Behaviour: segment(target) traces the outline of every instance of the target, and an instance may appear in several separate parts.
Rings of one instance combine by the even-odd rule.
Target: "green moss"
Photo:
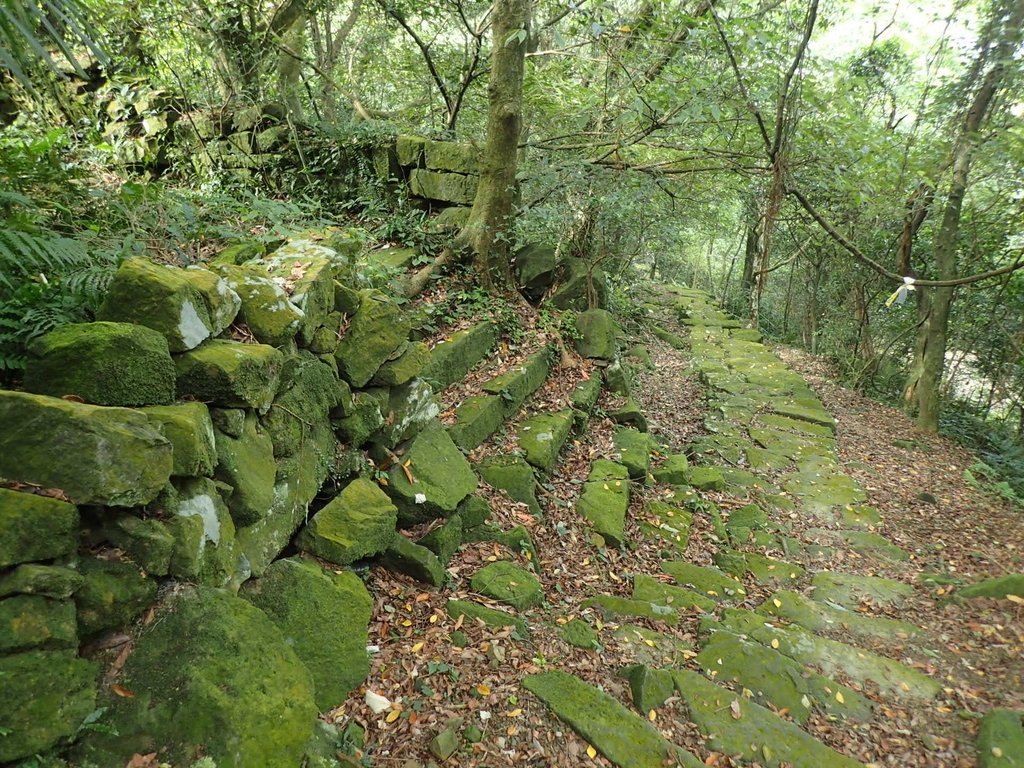
[[[814,599],[820,603],[834,603],[849,609],[855,609],[864,604],[880,606],[897,606],[914,591],[912,586],[894,580],[877,577],[826,571],[815,573],[812,579]]]
[[[138,406],[170,403],[174,398],[174,364],[169,353],[166,339],[159,333],[143,326],[124,323],[96,322],[63,326],[34,341],[31,346],[32,355],[25,372],[24,386],[27,391],[54,396],[75,395],[90,403],[111,406]]]
[[[206,301],[198,288],[186,278],[184,270],[157,264],[144,257],[128,258],[122,263],[109,287],[103,304],[97,313],[97,320],[140,324],[161,333],[166,339],[171,352],[183,352],[194,348],[212,335],[214,326]]]
[[[405,574],[419,581],[436,586],[442,586],[447,576],[444,567],[436,555],[429,549],[413,542],[401,534],[396,534],[387,549],[380,558],[381,565],[395,572]]]
[[[665,458],[660,467],[653,470],[652,474],[657,482],[666,484],[675,485],[683,484],[687,482],[689,464],[685,454],[671,454]]]
[[[718,552],[714,557],[714,561],[723,571],[737,577],[750,573],[759,584],[785,584],[802,577],[805,572],[802,566],[755,553],[724,550]]]
[[[21,392],[0,391],[0,422],[5,426],[0,432],[0,477],[50,488],[60,488],[74,503],[116,506],[135,506],[149,503],[166,484],[172,469],[172,446],[153,426],[144,414],[129,409],[101,407]]]
[[[306,351],[286,360],[278,392],[270,409],[260,421],[273,443],[273,453],[276,458],[295,456],[305,443],[314,443],[324,455],[333,455],[335,440],[328,413],[337,405],[342,393],[337,386],[338,380],[333,369]]]
[[[899,562],[909,560],[910,554],[879,534],[870,531],[852,530],[808,529],[805,533],[810,540],[826,543],[841,543],[863,555],[867,555],[878,559]]]
[[[0,686],[5,694],[0,698],[0,727],[5,735],[0,739],[0,762],[5,763],[45,752],[73,737],[85,718],[95,709],[98,668],[97,663],[77,658],[76,651],[38,651],[0,656]]]
[[[254,266],[222,266],[217,269],[242,300],[238,320],[246,325],[258,342],[276,347],[286,346],[294,339],[303,322],[304,314],[291,300],[284,288]]]
[[[691,590],[667,584],[647,575],[637,573],[633,578],[633,588],[632,597],[637,600],[663,605],[679,611],[695,608],[704,612],[711,612],[715,610],[716,602],[711,599]]]
[[[217,336],[231,325],[238,313],[241,303],[238,295],[223,278],[211,271],[198,266],[189,266],[180,273],[197,290],[202,297],[210,318],[211,336]]]
[[[0,654],[31,650],[55,650],[78,647],[78,641],[74,603],[64,600],[56,600],[41,596],[19,595],[0,600]]]
[[[619,462],[627,468],[630,477],[634,479],[646,479],[650,469],[650,454],[653,447],[652,440],[647,434],[625,427],[617,427],[614,432],[613,441],[615,448],[619,455]]]
[[[350,325],[335,353],[341,375],[354,387],[363,387],[368,383],[382,365],[406,342],[411,325],[404,312],[384,295],[376,292],[368,292],[363,298],[359,309],[352,318]]]
[[[624,397],[630,397],[632,393],[632,372],[630,366],[620,359],[616,359],[613,363],[604,369],[604,376],[605,384],[608,390]]]
[[[36,563],[27,563],[18,566],[0,577],[0,598],[16,594],[37,595],[57,599],[67,599],[82,585],[82,577],[73,569],[62,566],[44,565]]]
[[[702,765],[694,756],[669,742],[644,718],[637,716],[607,694],[571,675],[560,671],[552,671],[524,677],[523,686],[537,697],[561,719],[568,724],[612,762],[625,768],[659,768],[674,761],[690,768]]]
[[[399,519],[403,522],[416,522],[450,515],[455,512],[460,502],[476,490],[477,478],[468,462],[441,425],[436,420],[413,439],[404,453],[404,460],[389,471],[389,482],[386,491],[399,509]]]
[[[683,699],[691,718],[707,736],[710,749],[759,763],[767,767],[816,768],[827,765],[831,768],[853,768],[861,763],[837,753],[791,723],[787,722],[768,710],[706,680],[697,673],[677,670],[674,674],[676,688]]]
[[[716,568],[698,566],[687,562],[679,561],[667,561],[662,563],[662,569],[680,584],[688,585],[692,587],[699,593],[720,602],[731,599],[741,599],[746,596],[746,591],[740,582]]]
[[[250,412],[245,417],[242,435],[236,439],[219,432],[215,432],[218,461],[215,477],[233,488],[227,502],[233,518],[238,526],[250,525],[267,514],[274,500],[274,481],[276,469],[274,461],[274,448],[270,437],[260,427],[256,416]]]
[[[977,741],[978,760],[979,768],[1013,768],[1024,763],[1024,715],[1021,711],[1005,709],[994,709],[984,715],[980,726]]]
[[[447,566],[463,542],[463,518],[457,514],[433,529],[416,542],[420,545],[435,553],[443,566]]]
[[[391,448],[415,436],[440,414],[440,409],[431,386],[424,379],[416,378],[391,388],[384,411],[386,416],[384,425],[374,441]]]
[[[540,413],[525,419],[520,426],[517,435],[518,442],[527,462],[545,472],[551,472],[557,463],[559,453],[568,438],[573,425],[573,411],[567,410],[554,413]]]
[[[690,467],[687,473],[687,483],[699,490],[712,491],[721,491],[725,489],[726,481],[721,469],[716,467]]]
[[[487,458],[475,468],[482,479],[492,486],[506,492],[512,499],[527,504],[534,515],[541,515],[541,509],[535,493],[537,481],[532,467],[520,457],[512,455],[504,455]]]
[[[464,174],[479,174],[480,150],[472,144],[459,142],[426,140],[424,144],[425,166],[429,169],[454,172]]]
[[[648,537],[660,539],[677,551],[682,552],[686,550],[688,544],[693,515],[690,511],[659,501],[649,501],[644,507],[645,518],[639,521],[639,526]]]
[[[622,668],[618,674],[629,682],[634,707],[646,716],[649,712],[663,705],[675,692],[674,683],[671,671],[649,667],[642,664],[635,664]]]
[[[172,475],[190,477],[207,476],[212,474],[216,461],[216,456],[213,425],[207,406],[200,402],[187,402],[173,405],[152,407],[143,409],[144,413],[160,425],[163,435],[172,443]]]
[[[104,704],[109,707],[107,717],[117,734],[94,732],[86,734],[77,751],[79,758],[103,765],[124,765],[132,755],[160,751],[162,760],[186,766],[202,756],[210,756],[220,768],[272,768],[299,763],[317,717],[311,676],[281,632],[263,612],[244,600],[221,590],[201,587],[180,589],[171,595],[152,623],[140,634],[123,670],[121,684],[134,693],[133,699],[109,695]]]
[[[921,632],[912,624],[883,617],[874,617],[812,600],[798,593],[786,590],[780,590],[758,608],[758,612],[778,617],[801,626],[813,632],[833,630],[843,634],[849,634],[865,638],[892,639],[905,639]]]
[[[550,366],[550,352],[548,348],[543,348],[524,360],[521,365],[483,384],[483,391],[500,396],[504,403],[506,414],[514,413],[531,394],[543,384],[547,377]]]
[[[340,439],[353,447],[358,447],[363,445],[384,426],[385,421],[378,402],[372,397],[363,392],[357,392],[353,397],[353,401],[348,414],[337,422],[337,434]]]
[[[673,626],[679,622],[679,614],[674,608],[667,605],[642,600],[605,595],[598,595],[582,602],[582,608],[597,608],[605,620],[614,620],[619,617],[632,617],[643,618]]]
[[[399,135],[396,140],[396,150],[400,165],[405,166],[417,166],[422,162],[423,158],[424,147],[428,140],[424,137],[409,135]]]
[[[544,597],[543,589],[535,576],[510,562],[500,560],[483,566],[471,579],[471,585],[474,590],[493,599],[506,604],[518,610],[524,610],[542,604]]]
[[[131,560],[148,573],[157,576],[167,575],[170,570],[170,564],[175,546],[175,539],[164,523],[154,518],[143,519],[132,514],[126,514],[118,517],[105,528],[105,533],[110,542],[125,552]]]
[[[803,404],[796,402],[778,402],[773,405],[773,410],[776,414],[798,420],[827,427],[830,431],[834,432],[835,426],[835,419],[825,411],[819,402],[813,405]]]
[[[609,291],[607,277],[603,271],[587,264],[584,260],[575,258],[563,258],[560,263],[557,283],[549,298],[550,304],[559,309],[574,309],[581,312],[592,308],[592,306],[603,307],[607,306],[607,298]]]
[[[412,342],[400,356],[393,360],[389,360],[382,364],[373,377],[371,383],[382,386],[394,386],[403,384],[420,375],[424,367],[431,358],[430,352],[424,342]]]
[[[595,650],[600,646],[599,637],[597,633],[587,622],[577,618],[573,618],[564,624],[560,631],[561,638],[567,643],[575,647],[590,650]]]
[[[496,431],[505,420],[506,405],[498,395],[476,395],[468,398],[456,408],[454,424],[448,430],[454,442],[461,448],[468,451],[477,447]]]
[[[573,391],[570,399],[572,407],[587,414],[591,413],[599,398],[601,390],[602,382],[600,377],[595,375],[583,380]]]
[[[1024,574],[1008,574],[1003,576],[986,579],[964,587],[955,592],[958,598],[975,598],[979,597],[1002,598],[1012,595],[1024,598]]]
[[[430,358],[420,373],[421,377],[433,383],[438,391],[464,378],[475,365],[485,358],[496,342],[498,334],[496,325],[486,320],[466,330],[458,332],[436,344],[430,351]]]
[[[83,578],[82,586],[76,591],[75,600],[79,632],[83,640],[88,640],[108,630],[125,627],[155,600],[157,589],[157,583],[143,575],[136,566],[126,562],[93,558],[84,558],[79,561],[78,569]]]
[[[628,470],[621,465],[605,460],[597,460],[592,466],[589,481],[584,484],[583,491],[576,505],[576,511],[593,524],[594,530],[613,546],[622,546],[625,542],[625,516],[629,501],[629,493]]]
[[[214,339],[193,350],[178,357],[176,361],[178,394],[182,397],[190,397],[221,407],[253,408],[262,412],[270,407],[277,390],[281,368],[284,361],[282,354],[273,347],[262,344],[246,344],[224,339]]]
[[[473,602],[461,600],[449,600],[446,607],[447,612],[452,619],[457,619],[463,615],[468,622],[480,621],[485,625],[493,628],[514,627],[522,635],[529,635],[529,629],[526,622],[504,611],[486,607]]]
[[[338,263],[344,260],[334,250],[307,240],[292,240],[279,248],[269,257],[253,263],[272,279],[285,285],[291,302],[303,312],[303,319],[299,329],[299,340],[307,346],[317,328],[323,324],[330,312],[334,310],[335,296],[334,278]]]
[[[228,508],[223,501],[216,482],[203,478],[178,481],[168,491],[162,500],[163,509],[170,517],[166,527],[175,541],[168,570],[171,575],[205,584],[221,586],[232,580],[238,566],[237,549],[235,539],[236,529]]]
[[[312,518],[298,538],[298,546],[328,561],[341,565],[349,564],[362,558],[384,552],[393,541],[397,519],[397,510],[388,497],[375,483],[367,479],[356,479],[347,485],[343,490]]]
[[[0,568],[32,561],[53,559],[73,552],[77,548],[79,516],[77,509],[72,505],[50,497],[0,488]]]
[[[283,634],[285,639],[311,674],[315,690],[315,700],[320,711],[325,712],[344,701],[347,694],[363,682],[369,671],[369,660],[366,652],[368,623],[370,619],[372,600],[362,581],[352,572],[333,573],[325,570],[311,560],[291,558],[274,562],[260,578],[247,582],[239,594],[266,613]]]
[[[616,357],[616,337],[614,320],[611,314],[607,310],[599,309],[590,309],[578,314],[576,318],[576,328],[578,335],[574,342],[577,350],[582,357],[610,361]]]

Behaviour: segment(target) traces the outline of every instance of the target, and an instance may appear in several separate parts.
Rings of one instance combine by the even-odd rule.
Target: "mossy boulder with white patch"
[[[238,568],[238,559],[235,539],[236,529],[230,513],[214,481],[203,478],[177,481],[160,500],[163,510],[169,517],[167,528],[175,541],[169,565],[169,575],[201,583],[221,586],[233,580]]]
[[[298,546],[321,558],[339,565],[347,565],[363,558],[384,552],[393,541],[397,522],[397,509],[386,494],[374,482],[360,477],[350,483],[310,520],[298,538]]]
[[[267,258],[245,264],[262,270],[287,293],[291,302],[303,312],[303,319],[299,331],[299,338],[302,344],[309,344],[316,330],[334,309],[335,288],[334,281],[341,257],[334,250],[307,240],[296,240],[285,244]]]
[[[245,584],[240,595],[265,612],[284,635],[286,643],[291,646],[312,676],[317,707],[324,713],[343,702],[346,696],[366,679],[369,669],[369,660],[366,649],[372,599],[363,582],[352,572],[331,573],[311,560],[296,557],[275,561],[261,577]]]
[[[537,414],[528,418],[521,424],[517,434],[518,443],[527,462],[545,472],[550,472],[556,465],[560,451],[572,430],[574,419],[572,410],[553,413]]]
[[[74,552],[78,544],[79,513],[76,507],[63,501],[40,495],[0,488],[0,568],[34,561],[54,559]]]
[[[244,323],[258,342],[276,347],[284,346],[294,340],[306,314],[291,301],[290,297],[283,287],[255,266],[221,266],[219,270],[233,290],[239,295],[241,303],[238,320]]]
[[[177,390],[180,397],[190,397],[221,407],[252,408],[264,413],[270,407],[277,390],[284,357],[276,348],[262,344],[246,344],[224,339],[214,339],[193,350],[178,357],[175,362],[177,373]]]
[[[76,750],[77,759],[103,765],[124,765],[134,755],[160,751],[161,760],[188,766],[201,757],[208,756],[221,768],[270,768],[299,765],[317,716],[312,677],[280,630],[263,611],[243,599],[219,589],[182,587],[170,595],[152,622],[141,632],[123,669],[121,684],[135,695],[130,698],[107,694],[102,704],[109,707],[105,718],[113,729],[86,733]]]
[[[194,348],[213,335],[215,327],[203,293],[186,275],[184,270],[154,263],[144,257],[134,257],[123,261],[108,289],[104,302],[96,314],[98,320],[132,323],[148,327],[162,334],[166,339],[171,352],[183,352]]]
[[[433,421],[409,443],[403,454],[403,460],[389,470],[389,483],[385,490],[399,509],[399,522],[411,523],[449,516],[455,512],[460,502],[475,491],[478,481],[469,463],[439,422]]]
[[[175,372],[166,339],[159,333],[144,326],[126,323],[97,322],[65,325],[32,342],[30,349],[33,355],[26,367],[24,385],[27,391],[59,397],[73,395],[96,405],[119,406],[163,405],[173,401]]]
[[[543,590],[539,581],[534,575],[508,561],[498,561],[484,566],[471,578],[472,589],[486,596],[519,610],[523,610],[540,605],[544,597]]]
[[[402,309],[385,295],[374,291],[366,291],[363,295],[360,307],[353,317],[349,327],[335,351],[340,373],[353,387],[363,387],[372,379],[382,365],[391,358],[392,354],[406,343],[412,325]]]
[[[390,448],[412,438],[440,414],[440,409],[431,386],[423,379],[416,378],[401,385],[393,387],[389,392],[384,424],[375,440]]]
[[[42,753],[73,738],[87,716],[94,711],[97,692],[98,663],[77,658],[77,650],[37,651],[0,656],[0,678],[3,682],[3,695],[0,699],[0,720],[5,730],[0,742],[0,762],[6,763]]]
[[[183,272],[184,278],[195,287],[203,298],[211,321],[211,336],[217,336],[225,330],[234,322],[241,305],[241,299],[224,278],[214,272],[198,266],[189,266]]]
[[[207,405],[200,402],[186,402],[173,405],[151,407],[143,409],[144,413],[160,425],[163,435],[171,442],[173,449],[172,458],[173,462],[172,475],[187,477],[207,476],[212,474],[217,461],[213,425]]]
[[[74,596],[77,612],[78,631],[83,640],[88,640],[106,631],[125,627],[148,607],[156,597],[157,582],[144,576],[137,566],[127,562],[90,557],[83,557],[78,564],[78,569],[83,578],[83,583]]]
[[[154,499],[167,482],[173,468],[172,445],[143,413],[125,408],[103,407],[22,392],[0,391],[0,468],[0,476],[8,480],[61,489],[73,503],[113,506],[142,506]]]
[[[576,328],[578,335],[574,345],[581,356],[588,358],[611,361],[616,357],[616,332],[614,320],[610,312],[603,309],[590,309],[576,316]]]
[[[274,447],[270,437],[260,426],[255,415],[250,413],[246,416],[242,435],[237,439],[215,430],[218,461],[214,476],[234,489],[228,499],[228,506],[237,524],[241,526],[252,524],[266,515],[274,501],[274,484],[276,469],[274,458]]]

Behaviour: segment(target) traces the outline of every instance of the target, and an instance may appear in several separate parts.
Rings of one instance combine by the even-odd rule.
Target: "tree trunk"
[[[492,63],[488,93],[488,107],[486,139],[482,160],[480,181],[469,218],[458,238],[458,245],[472,250],[476,270],[483,284],[494,293],[509,293],[513,288],[510,266],[511,239],[509,229],[518,193],[516,175],[518,164],[518,147],[522,122],[523,84],[525,57],[528,40],[529,0],[498,0],[494,6]]]
[[[980,49],[968,84],[974,91],[954,146],[951,179],[940,227],[935,239],[934,250],[936,275],[941,280],[952,280],[958,276],[957,247],[962,206],[966,193],[973,154],[979,140],[978,133],[1004,81],[1005,68],[1021,38],[1024,24],[1024,0],[1000,0],[993,5],[991,19],[979,44]],[[912,375],[904,393],[910,407],[916,406],[918,426],[928,431],[937,431],[941,404],[941,384],[945,361],[950,311],[953,299],[953,288],[939,287],[927,290],[928,296],[919,300],[920,324]]]

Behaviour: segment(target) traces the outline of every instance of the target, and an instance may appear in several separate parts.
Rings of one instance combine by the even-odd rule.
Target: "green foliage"
[[[981,460],[971,465],[965,473],[965,480],[975,488],[991,493],[1018,505],[1024,505],[1024,445],[1007,423],[980,416],[961,405],[955,404],[945,409],[941,417],[940,432],[979,454]]]

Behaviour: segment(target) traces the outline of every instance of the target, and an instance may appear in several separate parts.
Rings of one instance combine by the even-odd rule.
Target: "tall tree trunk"
[[[954,147],[951,178],[940,227],[935,239],[934,250],[936,275],[941,280],[953,280],[958,276],[957,250],[961,213],[974,152],[979,141],[978,133],[994,100],[1003,84],[1006,66],[1020,42],[1024,25],[1024,0],[997,0],[992,9],[992,15],[979,46],[980,50],[968,84],[974,92]],[[941,384],[945,361],[950,311],[953,299],[953,288],[939,287],[927,290],[928,296],[918,301],[920,324],[912,373],[905,395],[909,405],[916,408],[918,426],[929,431],[937,431],[941,404]]]
[[[510,267],[510,245],[509,226],[518,194],[516,175],[518,164],[518,147],[522,122],[524,64],[528,41],[529,0],[497,0],[494,7],[492,64],[488,89],[488,109],[485,146],[483,152],[480,181],[469,218],[458,239],[459,245],[471,249],[476,269],[483,284],[493,292],[509,293],[513,286]]]
[[[755,267],[759,260],[760,242],[760,235],[758,223],[756,222],[747,226],[746,234],[743,269],[741,280],[741,292],[747,305],[748,312],[752,311],[752,305],[754,289],[754,277]]]

